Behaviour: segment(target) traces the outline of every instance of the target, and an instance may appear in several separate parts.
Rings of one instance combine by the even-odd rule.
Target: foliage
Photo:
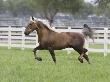
[[[95,7],[91,4],[89,3],[84,3],[84,6],[80,9],[78,13],[74,14],[76,15],[76,17],[84,18],[84,19],[89,15],[90,15],[94,14],[95,10],[94,12]]]
[[[34,2],[38,5],[36,5],[37,11],[40,11],[38,12],[42,15],[41,16],[45,18],[49,21],[51,27],[51,24],[53,21],[54,16],[58,13],[59,9],[59,7],[60,1],[58,0],[45,0],[47,1],[43,0],[34,0],[32,1],[36,1]],[[40,4],[37,4],[38,3]]]
[[[4,10],[4,4],[3,0],[0,0],[0,12],[1,14]]]
[[[100,8],[104,8],[104,9],[108,7],[108,4],[110,4],[110,0],[96,0],[96,3],[98,3],[98,5]]]
[[[30,15],[34,13],[34,12],[29,4],[29,2],[32,0],[26,1],[28,0],[15,0],[17,1],[13,0],[9,0],[5,3],[7,3],[7,10],[11,12],[14,16],[25,15]]]
[[[51,27],[51,23],[52,23],[55,16],[58,12],[69,12],[74,13],[78,12],[78,11],[82,6],[83,0],[45,0],[47,1],[43,0],[33,0],[37,5],[36,6],[37,10],[36,8],[37,12],[39,9],[39,11],[41,15],[41,16],[45,18],[49,21]]]
[[[62,3],[61,10],[65,12],[70,12],[74,14],[75,13],[79,11],[84,5],[84,0],[62,0]]]
[[[98,15],[104,15],[108,17],[110,17],[110,11],[108,11],[110,8],[110,0],[96,0],[97,6],[97,10],[96,11]]]
[[[6,10],[10,11],[14,16],[25,15],[25,16],[28,15],[35,15],[37,12],[37,14],[39,13],[40,15],[48,20],[49,20],[50,24],[50,26],[53,21],[54,16],[59,12],[66,12],[73,13],[73,14],[79,11],[79,9],[81,9],[83,5],[84,1],[85,0],[45,0],[47,1],[43,0],[8,0],[6,1],[5,2],[6,6]],[[2,1],[4,0],[0,0]]]

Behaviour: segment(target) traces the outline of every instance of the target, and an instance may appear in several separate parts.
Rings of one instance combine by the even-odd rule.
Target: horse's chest
[[[50,46],[50,44],[47,38],[42,38],[42,40],[41,38],[39,42],[40,46],[41,46],[45,48],[49,46]]]

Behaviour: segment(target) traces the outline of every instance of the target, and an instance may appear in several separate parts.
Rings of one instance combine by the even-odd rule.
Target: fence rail
[[[5,46],[9,48],[7,49],[11,49],[13,47],[21,48],[23,50],[26,48],[33,48],[39,45],[38,42],[38,36],[36,36],[36,32],[34,32],[31,34],[29,35],[31,36],[25,36],[24,33],[25,28],[23,27],[19,28],[15,28],[10,26],[6,27],[0,27],[0,46]],[[101,30],[96,30],[95,33],[96,33],[95,36],[95,40],[94,40],[95,42],[93,43],[92,40],[89,39],[87,40],[86,41],[85,47],[90,51],[88,52],[103,52],[105,57],[107,54],[108,53],[110,53],[109,44],[110,46],[110,30],[107,28],[105,28]],[[52,29],[58,32],[78,32],[82,33],[82,29],[71,29],[71,27],[68,27],[68,29],[58,29],[54,28]],[[103,46],[103,48],[95,49],[97,48],[91,48],[90,46],[91,44],[99,44]],[[65,50],[73,50],[69,48],[67,49]]]

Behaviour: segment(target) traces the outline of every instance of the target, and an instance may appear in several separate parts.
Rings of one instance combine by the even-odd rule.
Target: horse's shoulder
[[[57,34],[61,35],[68,35],[68,33],[66,32],[61,32]]]

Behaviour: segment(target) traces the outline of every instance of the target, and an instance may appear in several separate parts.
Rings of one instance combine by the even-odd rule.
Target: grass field
[[[39,54],[42,57],[43,61],[41,62],[37,62],[39,61],[34,60],[34,57],[31,49],[22,51],[22,50],[17,49],[13,49],[9,50],[6,48],[0,48],[0,82],[110,82],[110,54],[107,54],[109,55],[105,57],[104,58],[103,53],[90,53],[89,55],[91,63],[92,64],[89,64],[85,61],[82,65],[77,59],[77,58],[79,55],[77,53],[73,52],[71,54],[67,54],[66,51],[56,51],[57,64],[55,65],[52,60],[50,54],[49,55],[48,51],[40,51]]]
[[[92,43],[92,45],[91,43],[89,47],[92,48],[99,49],[103,49],[104,47],[104,45],[102,44],[96,44]],[[108,47],[109,50],[110,48],[110,44],[106,46]]]

